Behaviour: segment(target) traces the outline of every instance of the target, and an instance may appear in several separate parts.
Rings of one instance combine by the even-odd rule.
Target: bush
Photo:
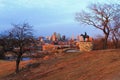
[[[39,66],[41,64],[39,63],[31,63],[26,65],[28,69],[29,68],[35,68]]]
[[[0,59],[5,59],[5,55],[3,51],[1,49],[0,51]]]

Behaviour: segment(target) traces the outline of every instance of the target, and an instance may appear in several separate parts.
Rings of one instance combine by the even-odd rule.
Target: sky
[[[64,35],[69,36],[69,37],[74,35],[74,36],[82,34],[85,32],[87,32],[87,34],[94,37],[95,36],[102,33],[101,31],[93,27],[90,27],[86,25],[81,24],[75,20],[75,15],[76,13],[82,11],[80,10],[85,10],[88,5],[92,3],[98,3],[96,2],[103,3],[107,3],[113,1],[111,0],[0,0],[0,32],[2,32],[6,30],[11,29],[13,26],[10,24],[21,24],[25,22],[26,22],[33,26],[35,36],[47,36],[52,35],[53,32],[56,32],[62,34],[60,35]],[[114,2],[120,2],[119,0],[114,0]]]

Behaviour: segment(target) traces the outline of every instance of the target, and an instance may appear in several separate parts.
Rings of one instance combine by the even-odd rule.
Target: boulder
[[[82,51],[89,51],[93,50],[93,43],[91,42],[79,42],[79,45],[80,51],[84,52]]]

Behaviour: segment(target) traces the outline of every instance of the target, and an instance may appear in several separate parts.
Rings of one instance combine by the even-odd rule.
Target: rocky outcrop
[[[91,42],[79,42],[79,45],[80,51],[89,51],[93,50],[93,43]]]

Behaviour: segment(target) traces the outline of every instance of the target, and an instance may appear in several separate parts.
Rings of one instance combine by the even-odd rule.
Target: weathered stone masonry
[[[79,45],[80,51],[89,51],[93,50],[93,43],[91,42],[79,42]]]

